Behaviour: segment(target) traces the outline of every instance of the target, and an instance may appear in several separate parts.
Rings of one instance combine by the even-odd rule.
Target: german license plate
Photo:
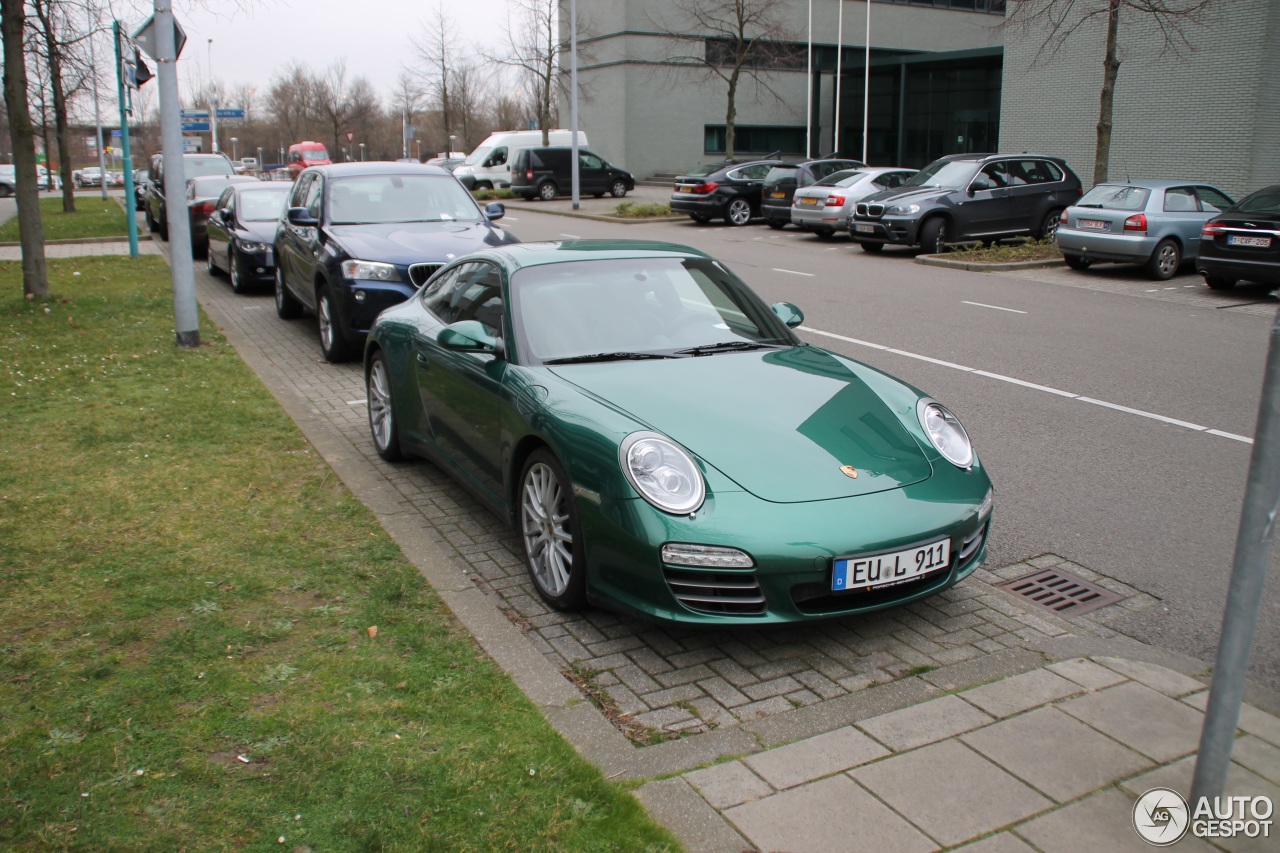
[[[867,556],[853,556],[834,559],[832,586],[833,591],[864,590],[873,590],[905,583],[932,572],[944,569],[949,565],[950,549],[950,539],[942,539],[933,542],[896,552]]]
[[[1082,219],[1078,223],[1081,228],[1097,230],[1106,230],[1108,226],[1108,222],[1102,220]]]
[[[856,231],[862,233],[874,233],[875,228],[872,224],[858,223],[854,226]]]
[[[1227,235],[1227,241],[1228,245],[1264,248],[1269,248],[1271,243],[1271,237],[1255,237],[1235,235]]]

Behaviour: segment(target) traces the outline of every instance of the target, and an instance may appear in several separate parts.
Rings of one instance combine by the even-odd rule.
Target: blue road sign
[[[208,119],[210,114],[208,109],[180,109],[180,117],[188,119]]]
[[[184,121],[181,126],[182,132],[210,132],[210,123],[206,121]]]
[[[243,108],[220,108],[216,110],[216,117],[219,119],[242,119],[246,116]]]

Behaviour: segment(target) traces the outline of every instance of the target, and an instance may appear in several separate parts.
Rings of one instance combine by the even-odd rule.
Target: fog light
[[[680,543],[668,543],[663,546],[661,554],[665,564],[713,568],[751,568],[755,563],[749,554],[733,548]]]
[[[366,293],[362,290],[355,290],[353,298],[356,300],[354,301],[362,303],[366,300]]]

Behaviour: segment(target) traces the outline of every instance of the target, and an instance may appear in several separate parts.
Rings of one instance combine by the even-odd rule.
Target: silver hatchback
[[[899,167],[862,167],[834,172],[811,186],[798,188],[794,194],[791,210],[791,222],[824,238],[832,236],[836,231],[849,231],[848,221],[857,202],[873,193],[899,186],[917,172]]]
[[[1150,276],[1158,280],[1167,280],[1175,275],[1183,261],[1196,259],[1198,253],[1201,227],[1206,221],[1232,205],[1234,201],[1221,190],[1208,185],[1164,180],[1137,180],[1099,184],[1062,213],[1056,235],[1058,245],[1068,266],[1081,271],[1100,261],[1142,264]]]

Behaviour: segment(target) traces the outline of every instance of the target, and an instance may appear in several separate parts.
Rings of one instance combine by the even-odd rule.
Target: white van
[[[512,166],[520,149],[543,146],[543,135],[541,130],[505,131],[492,134],[476,147],[453,172],[468,189],[489,189],[510,187]],[[572,144],[573,133],[567,130],[557,129],[548,132],[549,146],[566,146]],[[588,145],[586,133],[578,131],[578,145],[584,147]]]

